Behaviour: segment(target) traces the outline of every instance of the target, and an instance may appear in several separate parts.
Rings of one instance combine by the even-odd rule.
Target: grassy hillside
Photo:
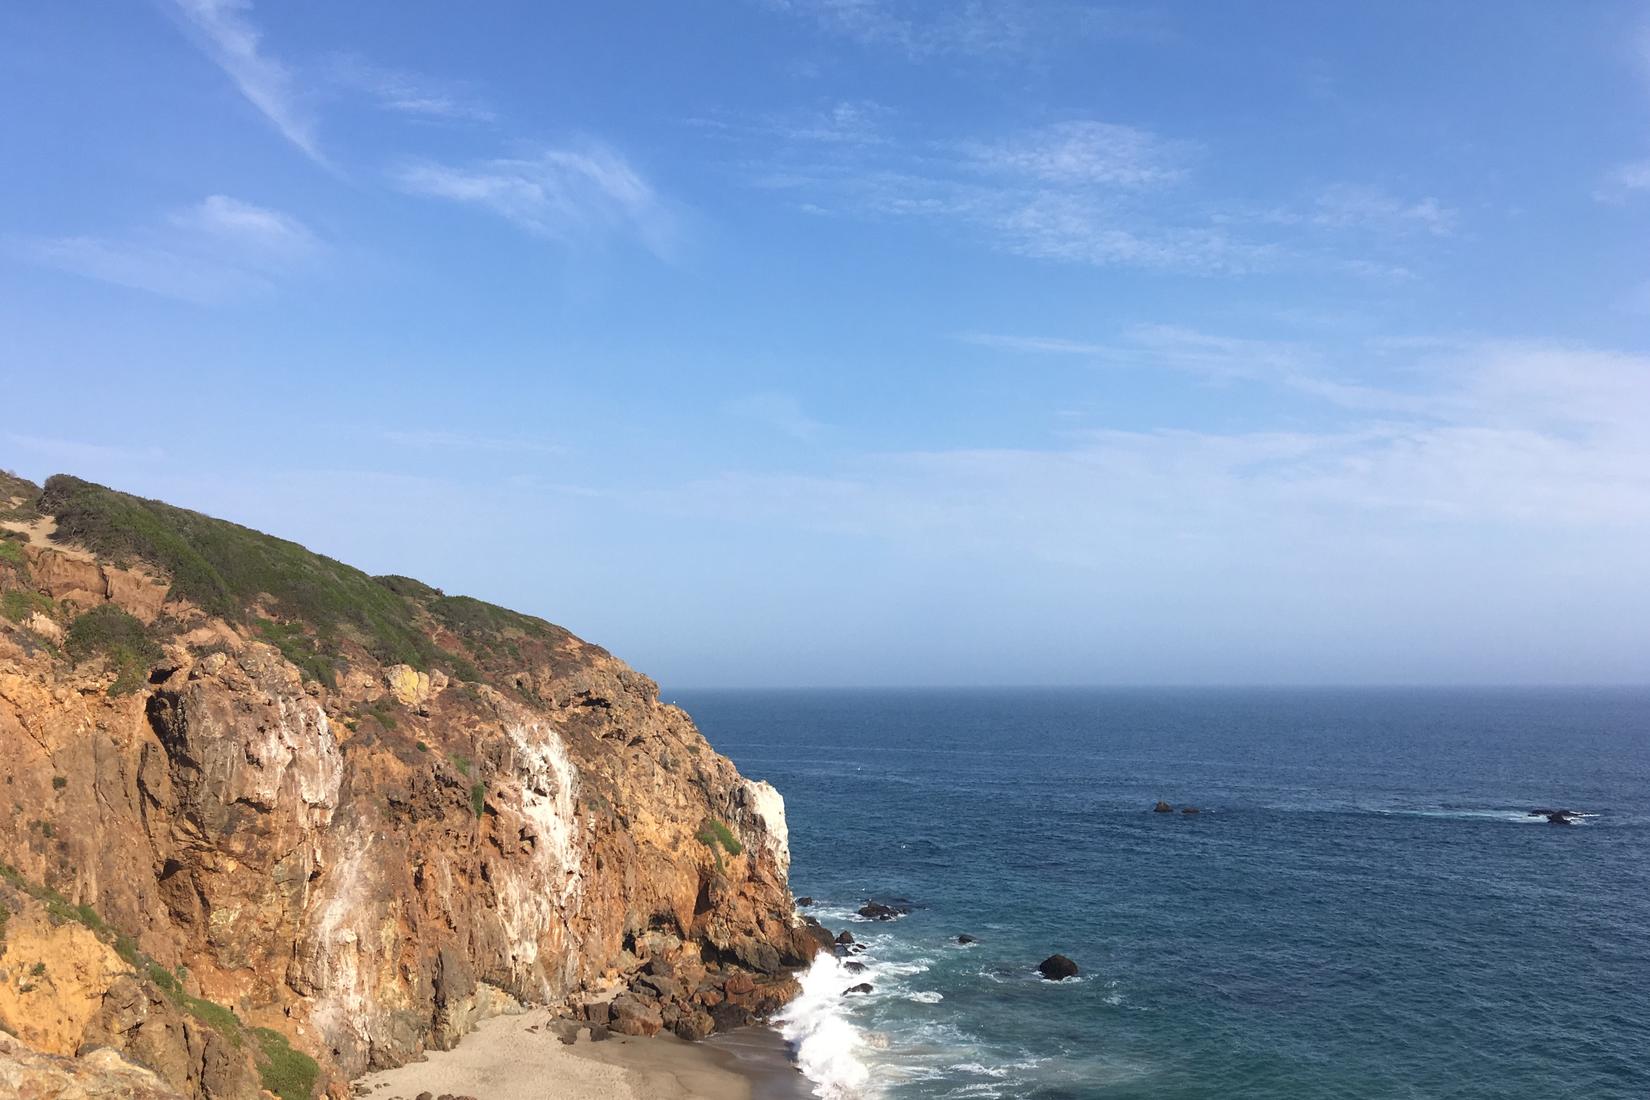
[[[139,498],[64,474],[49,478],[38,498],[38,510],[57,518],[56,539],[77,544],[120,564],[149,564],[171,577],[171,597],[189,600],[213,615],[244,624],[281,648],[306,673],[326,681],[346,642],[355,642],[383,663],[405,663],[420,669],[437,668],[464,679],[479,679],[478,665],[519,658],[523,642],[557,643],[570,635],[545,621],[466,597],[448,596],[437,589],[406,577],[375,577],[290,541],[158,501]],[[462,644],[444,648],[434,639],[444,634]]]

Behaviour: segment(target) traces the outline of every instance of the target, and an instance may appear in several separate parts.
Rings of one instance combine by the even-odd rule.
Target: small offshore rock
[[[845,989],[843,995],[866,994],[873,992],[873,986],[869,983],[861,983]]]
[[[965,945],[972,944],[977,942],[977,938],[969,934],[959,934],[956,938],[956,942],[960,945]]]
[[[867,968],[865,964],[855,961],[849,961],[844,964],[844,969],[849,973],[863,973]]]
[[[810,907],[815,904],[814,899],[810,896],[804,896],[796,899],[796,905],[799,907]]]
[[[868,901],[856,911],[860,916],[877,921],[890,921],[902,915],[899,910],[894,907],[875,901]]]
[[[1153,812],[1158,813],[1173,813],[1174,807],[1165,801],[1158,800],[1153,808]]]
[[[1200,813],[1200,808],[1193,806],[1189,806],[1181,809],[1180,813],[1187,815],[1194,815]]]
[[[1046,980],[1057,981],[1079,975],[1079,966],[1072,959],[1060,954],[1054,954],[1042,961],[1037,968],[1040,975]]]
[[[844,929],[836,938],[835,942],[842,945],[854,944],[855,940],[851,932]]]

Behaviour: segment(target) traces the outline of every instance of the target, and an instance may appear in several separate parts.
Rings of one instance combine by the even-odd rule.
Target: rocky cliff
[[[0,1026],[26,1046],[0,1047],[0,1079],[31,1050],[38,1072],[95,1072],[60,1060],[102,1048],[119,1073],[153,1074],[156,1089],[213,1098],[340,1093],[349,1076],[453,1043],[481,1017],[517,1002],[552,1003],[635,1035],[666,1028],[693,1039],[775,1009],[795,989],[788,975],[829,938],[794,915],[782,799],[771,787],[744,779],[646,677],[556,625],[401,578],[376,577],[245,528],[59,475],[40,488],[0,476],[0,793],[10,817],[0,839]]]

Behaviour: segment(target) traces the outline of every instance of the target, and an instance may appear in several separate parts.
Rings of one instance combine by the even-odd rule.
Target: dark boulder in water
[[[835,943],[843,945],[853,944],[856,940],[850,931],[844,930],[836,937]]]
[[[1165,801],[1160,800],[1153,806],[1153,812],[1158,813],[1172,813],[1174,808],[1173,806]]]
[[[1201,812],[1199,808],[1194,806],[1189,806],[1181,809],[1180,813],[1187,815],[1195,815]]]
[[[1078,965],[1072,959],[1060,954],[1054,954],[1041,962],[1036,969],[1045,980],[1057,981],[1076,976],[1080,973]]]
[[[1546,814],[1547,821],[1552,824],[1568,826],[1575,824],[1575,820],[1577,815],[1570,811],[1553,811]]]
[[[859,973],[864,972],[867,968],[865,964],[855,961],[849,961],[844,964],[844,969],[850,973]]]
[[[860,983],[844,990],[844,995],[859,994],[868,994],[873,992],[873,986],[869,983]]]
[[[956,937],[956,942],[960,945],[967,945],[977,942],[976,937],[968,934],[961,934]]]
[[[810,896],[804,896],[796,899],[796,905],[799,907],[810,907],[814,905],[814,899]]]
[[[866,904],[860,907],[857,911],[860,916],[877,921],[889,921],[905,914],[909,909],[901,910],[900,908],[873,900],[868,900]]]

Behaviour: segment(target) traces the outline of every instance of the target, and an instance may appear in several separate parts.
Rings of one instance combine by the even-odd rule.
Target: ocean
[[[781,1027],[819,1096],[830,1098],[1397,1098],[1650,1098],[1650,690],[1065,690],[978,690],[678,692],[674,697],[745,774],[773,782],[787,798],[795,893],[815,898],[814,915],[864,944],[862,973],[849,974],[838,959],[819,959]],[[906,899],[912,911],[892,922],[863,921],[854,911],[869,898]],[[1082,967],[1077,979],[1042,981],[1034,967],[1057,951]],[[1530,808],[1568,808],[1590,815],[1567,827],[1528,815]],[[1200,808],[1198,815],[1152,813],[1157,800]],[[870,995],[841,992],[864,980]]]

